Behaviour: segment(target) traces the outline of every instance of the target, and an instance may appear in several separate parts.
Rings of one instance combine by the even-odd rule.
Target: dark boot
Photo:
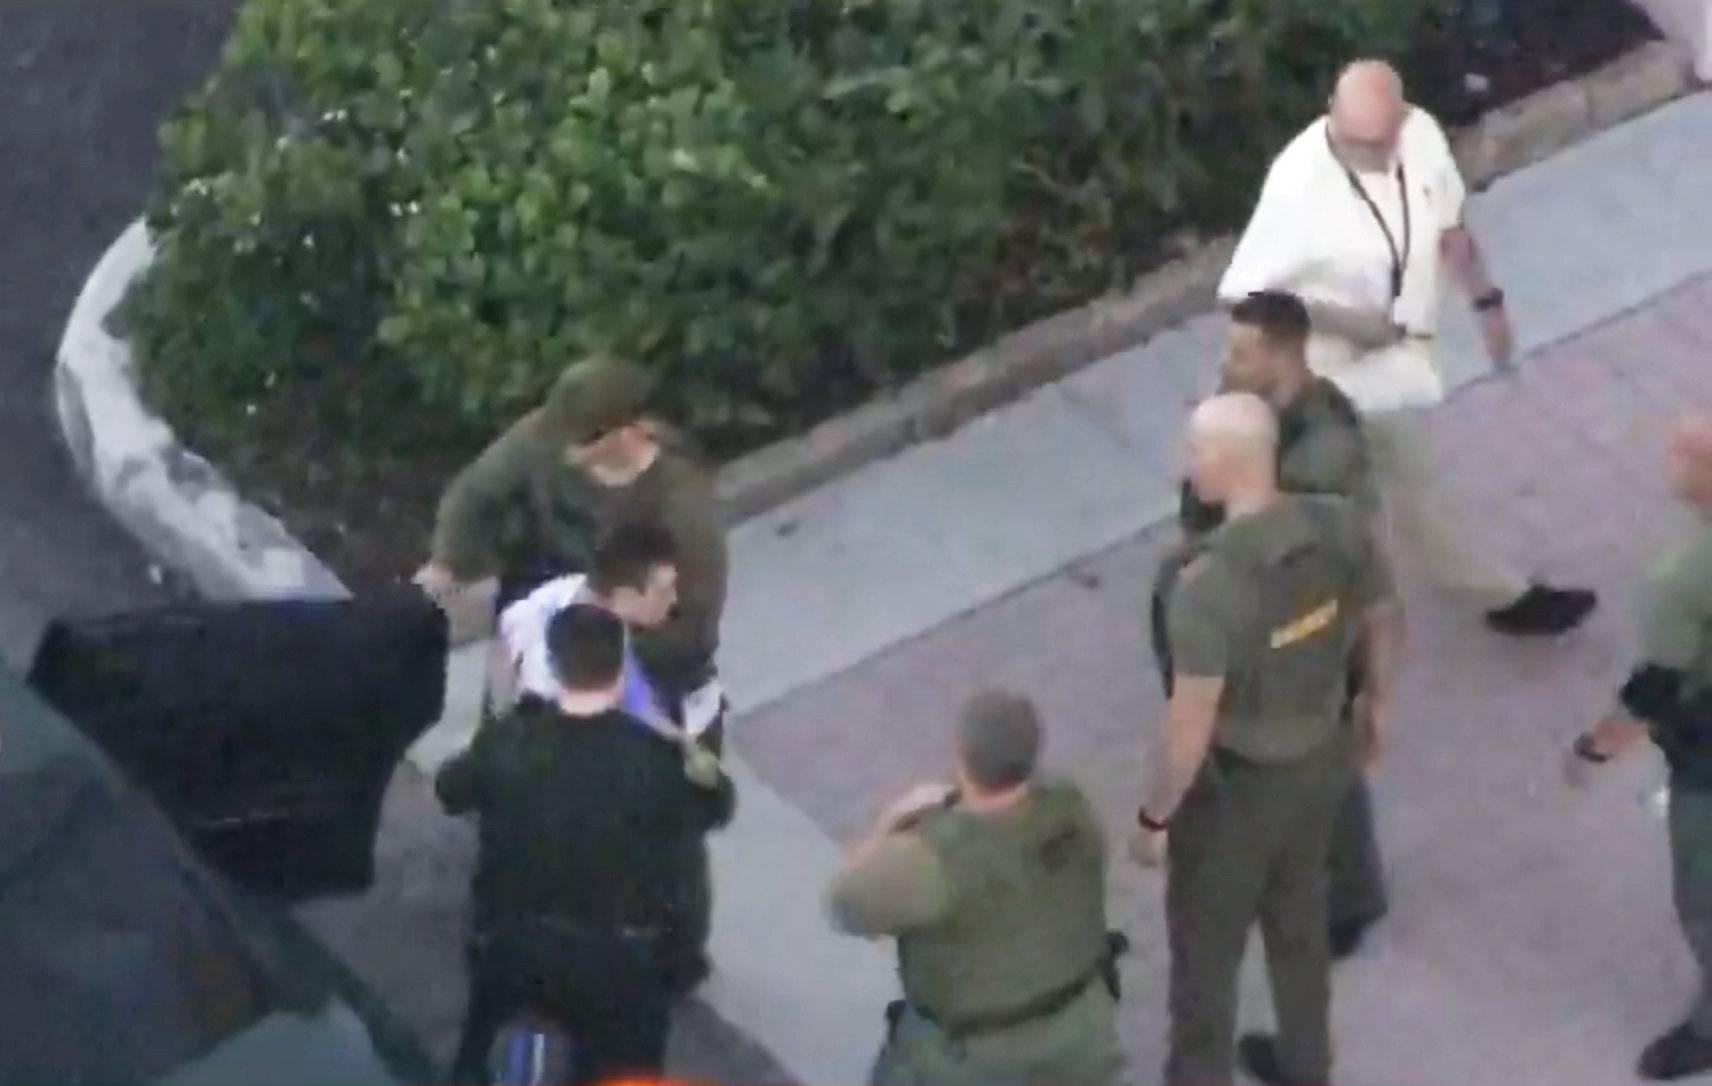
[[[1702,1037],[1685,1022],[1649,1044],[1643,1052],[1638,1062],[1637,1071],[1642,1078],[1652,1081],[1671,1081],[1712,1071],[1712,1041]]]
[[[1386,914],[1381,912],[1356,920],[1334,923],[1329,929],[1328,945],[1334,961],[1342,961],[1354,955],[1359,948],[1367,931]]]
[[[1536,636],[1562,634],[1580,625],[1594,609],[1597,603],[1597,593],[1583,589],[1562,589],[1535,583],[1520,597],[1507,607],[1486,613],[1486,621],[1493,630],[1511,636]]]
[[[1240,1062],[1249,1075],[1267,1086],[1327,1086],[1323,1081],[1303,1079],[1287,1073],[1278,1057],[1275,1039],[1269,1035],[1259,1034],[1249,1034],[1241,1037],[1238,1044]]]

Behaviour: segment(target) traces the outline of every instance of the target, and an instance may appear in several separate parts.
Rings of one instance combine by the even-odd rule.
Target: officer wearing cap
[[[727,552],[711,481],[679,439],[646,414],[655,379],[638,365],[611,359],[592,359],[570,366],[556,382],[542,406],[516,422],[450,483],[438,508],[430,559],[416,579],[435,596],[493,574],[501,578],[501,608],[552,577],[585,569],[598,531],[627,520],[655,520],[671,533],[679,562],[679,605],[669,621],[639,640],[638,650],[652,678],[687,691],[699,686],[711,673],[726,590]]]
[[[1280,1035],[1244,1037],[1240,1050],[1249,1069],[1260,1081],[1301,1086],[1326,1083],[1330,1070],[1326,865],[1333,820],[1348,790],[1359,748],[1374,746],[1389,710],[1395,629],[1389,577],[1361,514],[1342,498],[1279,493],[1276,477],[1277,422],[1266,403],[1250,393],[1217,395],[1195,410],[1190,430],[1191,481],[1202,500],[1224,504],[1226,522],[1209,536],[1183,575],[1170,600],[1169,637],[1176,672],[1157,759],[1157,780],[1138,814],[1137,854],[1156,862],[1170,833],[1165,907],[1171,952],[1168,1086],[1228,1086],[1234,1073],[1238,972],[1251,926],[1261,922]],[[1366,652],[1367,686],[1353,721],[1346,708],[1349,661],[1358,648]]]
[[[1379,497],[1358,412],[1352,403],[1329,379],[1312,374],[1305,354],[1311,320],[1306,306],[1295,294],[1261,290],[1232,305],[1222,384],[1223,391],[1254,393],[1275,408],[1278,428],[1278,486],[1286,492],[1327,494],[1347,498],[1371,521],[1379,514]],[[1357,774],[1335,825],[1329,871],[1329,937],[1335,958],[1353,954],[1367,928],[1388,911],[1383,874],[1365,774]],[[1150,607],[1153,645],[1168,697],[1171,689],[1171,666],[1166,627],[1167,603],[1171,588],[1199,544],[1226,519],[1222,506],[1200,500],[1188,481],[1183,482],[1179,519],[1184,543],[1166,556],[1156,579]],[[1352,676],[1352,688],[1359,685],[1359,674]]]
[[[558,378],[542,405],[516,422],[450,483],[438,508],[430,559],[415,579],[430,594],[441,600],[461,586],[493,575],[500,579],[498,611],[552,578],[586,569],[597,536],[612,527],[637,520],[662,525],[671,537],[677,571],[677,604],[665,622],[634,632],[633,650],[664,705],[718,699],[714,660],[727,588],[728,553],[712,482],[682,437],[647,415],[656,380],[639,365],[611,358],[593,358],[572,365]],[[689,917],[677,988],[692,988],[708,971],[704,950],[709,930],[711,891],[703,853],[684,862],[701,867],[684,912]],[[722,721],[702,732],[703,744],[718,754],[722,746]]]
[[[1670,768],[1668,826],[1676,908],[1683,935],[1700,968],[1700,988],[1687,1019],[1648,1045],[1640,1057],[1638,1072],[1645,1080],[1666,1081],[1712,1071],[1712,412],[1685,417],[1675,428],[1670,449],[1672,491],[1698,514],[1698,524],[1687,540],[1655,566],[1648,583],[1641,617],[1642,659],[1617,694],[1618,709],[1575,742],[1570,762],[1573,780],[1580,784],[1589,766],[1602,763],[1649,736],[1663,752]]]
[[[1121,1065],[1108,970],[1104,837],[1085,798],[1073,784],[1036,778],[1041,729],[1031,702],[1013,693],[985,692],[967,702],[958,730],[956,785],[922,785],[890,807],[853,853],[829,890],[834,925],[850,935],[897,938],[903,996],[871,1079],[886,1086],[998,1086],[1031,1083],[1077,1086],[1115,1082]]]

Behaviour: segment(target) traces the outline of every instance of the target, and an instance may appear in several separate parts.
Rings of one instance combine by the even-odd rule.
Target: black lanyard
[[[1403,243],[1400,251],[1395,237],[1378,206],[1362,184],[1353,170],[1338,157],[1333,146],[1333,156],[1342,168],[1353,191],[1368,209],[1381,230],[1391,255],[1391,299],[1394,303],[1401,295],[1404,277],[1412,246],[1412,226],[1405,171],[1401,162],[1396,166],[1396,176],[1403,221]],[[1329,131],[1326,138],[1332,143]]]

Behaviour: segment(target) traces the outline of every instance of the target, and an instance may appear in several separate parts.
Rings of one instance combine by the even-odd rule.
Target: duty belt
[[[919,1007],[910,1005],[917,1015],[939,1029],[954,1041],[1013,1028],[1057,1013],[1070,1005],[1096,980],[1103,976],[1103,969],[1096,968],[1069,984],[1053,990],[1014,1008],[972,1016],[956,1023],[944,1023]]]

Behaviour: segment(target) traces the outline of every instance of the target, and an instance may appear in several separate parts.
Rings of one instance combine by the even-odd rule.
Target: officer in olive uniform
[[[728,553],[712,481],[691,456],[683,440],[646,415],[655,379],[638,365],[602,357],[574,364],[559,377],[542,406],[519,420],[452,481],[439,506],[430,560],[416,579],[436,599],[490,574],[500,576],[499,610],[549,579],[586,568],[597,535],[611,527],[634,520],[660,524],[671,534],[678,576],[676,608],[663,624],[634,632],[633,649],[664,704],[677,705],[716,682],[714,660],[727,588]],[[708,971],[705,948],[710,928],[711,882],[704,850],[685,857],[686,937],[675,986],[685,990],[698,984]],[[703,733],[702,742],[716,754],[722,749],[723,723],[718,720]]]
[[[1250,295],[1231,307],[1229,337],[1222,384],[1225,391],[1251,392],[1268,401],[1277,412],[1279,433],[1278,484],[1286,492],[1331,494],[1351,499],[1365,516],[1378,517],[1380,493],[1374,481],[1357,410],[1332,382],[1311,372],[1304,352],[1311,325],[1306,307],[1294,294],[1265,290]],[[1388,906],[1366,775],[1358,773],[1336,821],[1330,858],[1329,935],[1334,958],[1353,954],[1367,928],[1386,913]],[[1201,501],[1186,480],[1182,487],[1179,520],[1185,543],[1166,557],[1156,579],[1150,607],[1153,645],[1168,697],[1171,689],[1170,657],[1166,633],[1167,600],[1172,586],[1200,540],[1225,520],[1222,507]]]
[[[1701,971],[1701,987],[1687,1020],[1650,1044],[1640,1056],[1638,1071],[1647,1080],[1665,1081],[1712,1071],[1712,412],[1687,418],[1676,427],[1671,446],[1672,489],[1697,512],[1700,522],[1689,540],[1659,563],[1649,578],[1642,616],[1642,659],[1617,696],[1621,708],[1575,742],[1570,765],[1578,782],[1589,765],[1603,763],[1648,735],[1662,750],[1670,768],[1668,825],[1676,907],[1683,933]]]
[[[552,577],[585,570],[597,534],[613,525],[635,519],[664,524],[672,537],[679,568],[678,607],[668,622],[637,637],[637,650],[652,679],[685,694],[711,679],[727,585],[728,561],[723,525],[711,481],[681,437],[645,415],[656,382],[636,364],[597,358],[570,366],[556,382],[543,405],[514,424],[453,480],[439,505],[430,560],[417,578],[435,596],[494,574],[501,580],[500,608]]]
[[[1249,393],[1214,396],[1195,411],[1190,430],[1191,480],[1202,500],[1224,504],[1228,520],[1207,538],[1171,596],[1168,634],[1176,672],[1167,714],[1157,782],[1138,815],[1137,852],[1151,860],[1164,850],[1168,825],[1167,919],[1172,956],[1167,1086],[1224,1086],[1232,1081],[1238,971],[1250,928],[1258,918],[1265,939],[1280,1031],[1278,1038],[1247,1036],[1240,1048],[1250,1071],[1266,1083],[1325,1084],[1331,1067],[1325,871],[1332,827],[1362,747],[1375,747],[1389,709],[1396,627],[1389,575],[1360,513],[1343,498],[1280,494],[1276,479],[1277,429],[1270,407]],[[1354,719],[1345,712],[1350,659],[1358,648],[1365,653],[1366,686]]]
[[[836,926],[851,935],[896,937],[904,997],[874,1070],[873,1082],[887,1086],[1095,1086],[1115,1082],[1121,1066],[1107,966],[1104,837],[1082,792],[1070,783],[1035,779],[1041,729],[1030,701],[1008,693],[983,693],[967,703],[959,728],[957,787],[923,785],[887,811],[832,884],[828,901]]]

